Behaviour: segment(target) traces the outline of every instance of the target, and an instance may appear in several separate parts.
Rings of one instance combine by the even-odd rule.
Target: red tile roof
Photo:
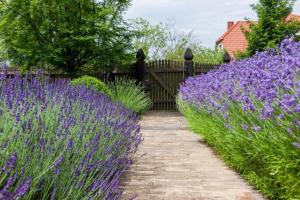
[[[299,21],[300,23],[300,15],[290,14],[286,19],[285,21],[287,22],[294,21]]]
[[[222,43],[224,48],[227,50],[231,57],[234,57],[234,54],[240,51],[244,51],[247,48],[248,44],[248,43],[245,36],[243,31],[248,31],[251,23],[250,23],[246,21],[238,21],[225,33],[218,39],[216,43],[218,44]]]
[[[241,52],[243,52],[248,47],[248,43],[244,33],[244,31],[249,31],[249,30],[251,23],[255,23],[257,22],[237,21],[235,24],[230,27],[228,31],[223,34],[216,42],[217,45],[221,43],[223,44],[223,48],[227,50],[231,57],[234,58],[236,53]],[[286,19],[287,22],[294,20],[299,21],[300,23],[300,16],[298,15],[290,14]]]

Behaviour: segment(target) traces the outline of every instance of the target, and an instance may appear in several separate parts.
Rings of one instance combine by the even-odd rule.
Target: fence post
[[[194,75],[193,57],[192,49],[191,48],[187,48],[187,49],[184,56],[185,62],[185,74],[186,78],[190,77]]]
[[[115,74],[112,72],[104,71],[102,74],[102,78],[105,83],[114,82],[115,80]]]
[[[135,73],[135,77],[138,83],[142,83],[140,84],[144,85],[146,73],[145,64],[145,59],[146,57],[143,50],[141,49],[139,49],[136,55]]]
[[[226,63],[230,63],[231,59],[231,58],[228,52],[226,51],[223,57],[223,62]]]

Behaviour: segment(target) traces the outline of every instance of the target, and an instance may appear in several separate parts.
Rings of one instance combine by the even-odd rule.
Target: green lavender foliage
[[[289,136],[287,132],[282,126],[271,121],[258,122],[257,117],[258,114],[249,115],[245,114],[239,105],[231,104],[229,111],[229,117],[226,121],[216,113],[211,113],[203,109],[199,109],[182,101],[178,100],[178,104],[181,111],[188,121],[191,130],[201,135],[206,143],[214,149],[230,167],[234,169],[238,172],[252,185],[261,191],[264,195],[270,199],[300,199],[300,191],[299,187],[300,183],[299,176],[300,165],[299,150],[292,145],[293,141]],[[263,130],[257,133],[253,130],[243,130],[240,125],[245,122],[261,123]],[[285,120],[281,120],[283,124],[290,124],[289,117]],[[224,125],[230,121],[230,129]]]

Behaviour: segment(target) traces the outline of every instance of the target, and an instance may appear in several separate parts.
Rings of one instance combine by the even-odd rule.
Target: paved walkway
[[[228,168],[214,153],[211,149],[202,142],[199,136],[188,131],[186,122],[180,114],[176,113],[149,112],[141,121],[144,140],[135,156],[133,165],[122,181],[124,192],[123,199],[127,199],[133,196],[138,200],[157,200],[161,199],[168,200],[263,200],[262,196],[256,192],[242,180],[240,176]]]

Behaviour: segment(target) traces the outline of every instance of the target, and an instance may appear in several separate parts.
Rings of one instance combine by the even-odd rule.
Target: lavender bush
[[[300,199],[300,72],[300,43],[286,38],[278,48],[257,54],[252,58],[230,64],[225,65],[207,74],[191,78],[181,85],[178,103],[181,110],[188,119],[192,128],[203,135],[206,141],[210,144],[221,154],[228,164],[236,169],[250,182],[262,191],[271,199]]]
[[[138,145],[141,141],[140,128],[137,122],[138,118],[135,114],[118,104],[113,103],[110,99],[103,95],[83,87],[71,87],[68,81],[62,80],[51,82],[47,80],[40,81],[39,78],[26,77],[22,78],[18,76],[10,80],[1,75],[0,81],[0,199],[112,199],[119,199],[121,192],[119,185],[121,176],[131,163],[130,155],[135,152]]]

